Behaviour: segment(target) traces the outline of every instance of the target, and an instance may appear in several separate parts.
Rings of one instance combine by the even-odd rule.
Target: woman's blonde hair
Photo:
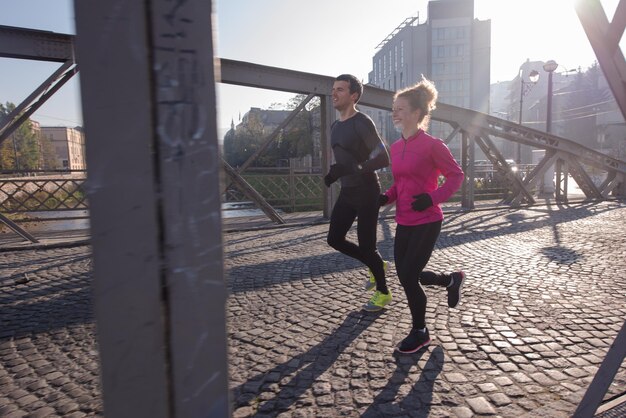
[[[422,74],[422,80],[418,83],[410,87],[397,91],[394,96],[394,100],[400,97],[405,98],[408,102],[412,110],[420,110],[420,119],[418,122],[418,128],[426,130],[430,120],[430,114],[436,107],[436,102],[438,95],[437,90],[433,82],[427,79]]]

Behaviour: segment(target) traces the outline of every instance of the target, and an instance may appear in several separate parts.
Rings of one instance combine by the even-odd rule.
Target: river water
[[[89,212],[86,210],[69,210],[67,211],[47,211],[29,212],[28,214],[32,221],[19,222],[18,225],[30,233],[89,229]],[[265,215],[262,211],[254,206],[253,202],[239,202],[235,203],[226,203],[222,204],[222,218],[228,218],[258,216]]]

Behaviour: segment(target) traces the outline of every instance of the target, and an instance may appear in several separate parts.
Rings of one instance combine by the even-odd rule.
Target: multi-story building
[[[490,75],[490,44],[491,20],[480,21],[474,18],[474,0],[433,0],[428,3],[428,20],[420,25],[419,16],[408,18],[399,26],[378,46],[378,50],[373,59],[373,69],[369,74],[369,83],[378,87],[394,91],[414,84],[422,80],[422,75],[435,83],[439,93],[438,101],[449,104],[489,113]],[[374,119],[382,133],[387,139],[396,137],[389,112],[374,110],[364,110]],[[431,122],[430,133],[445,139],[452,129],[446,124]],[[460,156],[459,141],[455,140],[449,146],[456,156]]]
[[[53,144],[58,162],[57,166],[69,170],[82,170],[86,169],[85,154],[85,140],[84,131],[79,127],[74,128],[66,127],[41,127],[41,135],[47,139]]]

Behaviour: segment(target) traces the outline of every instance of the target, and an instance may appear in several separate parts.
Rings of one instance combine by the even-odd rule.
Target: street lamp
[[[548,73],[548,86],[547,105],[546,128],[546,133],[551,133],[552,123],[552,108],[553,86],[553,74],[559,65],[553,60],[549,60],[543,65],[543,69]],[[544,176],[543,191],[544,197],[549,197],[553,196],[554,190],[554,168],[552,167],[546,171]]]
[[[523,98],[532,88],[537,82],[539,78],[539,74],[537,70],[532,70],[529,74],[528,79],[529,77],[529,82],[525,82],[523,76],[523,70],[521,70],[520,73],[521,86],[520,97],[519,123],[521,126],[522,122]]]
[[[558,65],[554,60],[549,60],[543,65],[543,69],[548,73],[548,85],[547,106],[546,129],[546,133],[551,133],[552,115],[552,107],[553,85],[553,72],[557,69]]]
[[[523,70],[520,70],[520,78],[521,82],[519,112],[519,120],[518,124],[522,126],[523,100],[524,96],[528,93],[537,82],[539,78],[539,74],[537,70],[533,70],[528,74],[529,81],[527,82],[524,81]],[[521,163],[521,143],[518,142],[517,147],[517,161],[518,167]]]

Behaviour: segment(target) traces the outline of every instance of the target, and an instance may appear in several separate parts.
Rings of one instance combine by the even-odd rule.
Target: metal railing
[[[263,197],[266,202],[278,210],[286,213],[308,211],[320,211],[323,207],[323,195],[326,189],[323,183],[323,176],[321,168],[313,167],[307,170],[297,170],[287,167],[278,167],[274,168],[250,168],[242,177],[249,184]],[[483,202],[496,203],[507,199],[515,191],[514,186],[510,179],[492,167],[479,166],[474,169],[473,177],[474,191],[474,200],[478,203]],[[255,205],[235,185],[227,188],[223,196],[223,200],[229,207],[249,209]],[[386,190],[391,186],[393,181],[391,172],[387,169],[378,172],[382,190]],[[517,166],[515,171],[522,181],[533,171],[536,165],[529,164]],[[449,208],[460,208],[462,199],[462,193],[459,189],[445,205]],[[579,195],[580,199],[584,197],[583,193]],[[574,193],[572,198],[578,197]],[[532,188],[532,192],[538,191]]]
[[[84,188],[86,178],[86,171],[54,170],[56,171],[10,171],[0,172],[0,212],[5,214],[43,211],[55,211],[86,210],[88,205]]]

